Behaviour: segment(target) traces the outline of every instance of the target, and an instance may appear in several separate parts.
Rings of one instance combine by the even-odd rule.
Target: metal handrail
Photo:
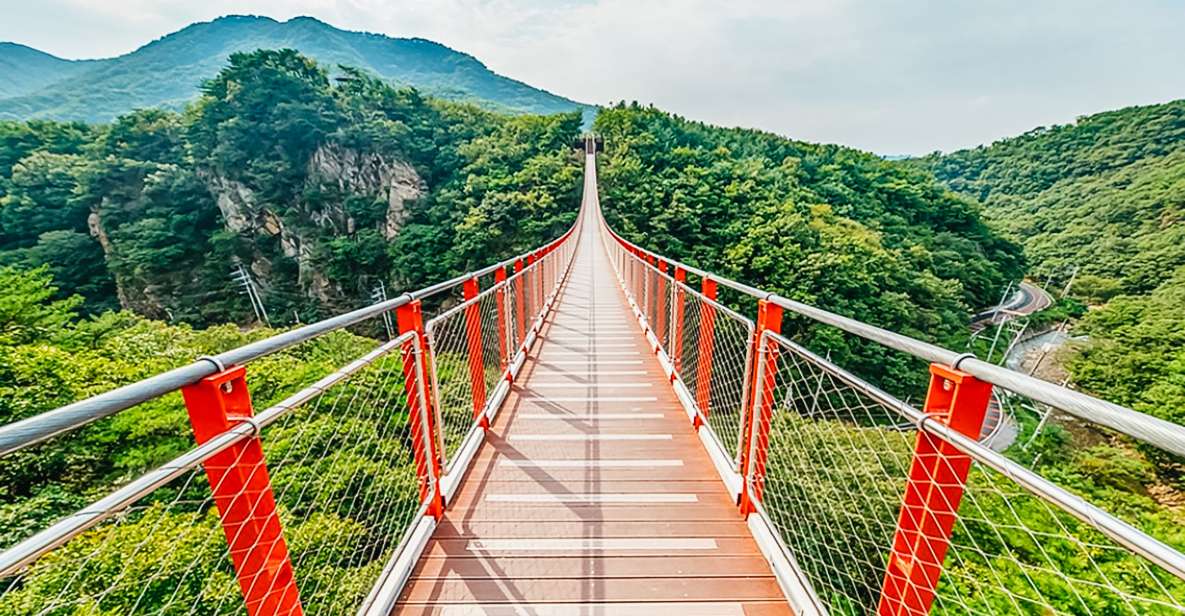
[[[1135,553],[1144,557],[1180,579],[1185,580],[1185,555],[1097,506],[1055,484],[987,446],[891,395],[841,367],[783,336],[769,331],[764,331],[760,347],[764,349],[767,341],[772,341],[795,352],[840,381],[901,415],[920,430],[942,439],[973,459],[998,472],[1034,495],[1047,501]],[[751,469],[746,469],[746,477]]]
[[[961,353],[843,316],[722,277],[637,246],[615,233],[601,214],[601,224],[611,237],[629,250],[664,262],[751,297],[765,300],[792,312],[923,360],[952,366],[981,380],[1054,407],[1099,425],[1105,426],[1174,454],[1185,457],[1185,426],[1162,419],[1003,367],[980,360],[970,353]]]
[[[454,287],[473,277],[481,277],[529,256],[549,251],[564,242],[578,226],[575,222],[563,235],[539,248],[499,262],[495,264],[416,291],[292,330],[209,357],[204,357],[184,366],[21,420],[0,427],[0,458],[158,397],[168,394],[218,372],[226,366],[241,365],[301,343],[370,319],[414,301],[429,297]]]
[[[263,429],[336,384],[410,341],[416,354],[422,353],[415,332],[407,332],[373,350],[354,361],[252,417],[250,422],[241,422],[172,460],[147,473],[96,501],[89,506],[57,522],[51,526],[0,553],[0,579],[14,574],[43,555],[98,524],[117,515],[127,507],[186,472],[194,469],[216,455],[245,440],[254,437]]]

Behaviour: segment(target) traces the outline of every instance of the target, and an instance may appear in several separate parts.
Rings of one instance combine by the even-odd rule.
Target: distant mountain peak
[[[150,42],[128,54],[104,60],[78,61],[64,60],[17,43],[0,46],[0,119],[40,118],[104,122],[136,108],[161,107],[177,109],[198,96],[199,85],[222,69],[231,53],[259,49],[295,48],[332,70],[341,65],[356,67],[401,85],[411,85],[431,95],[476,102],[495,109],[513,112],[553,113],[580,109],[588,113],[592,108],[493,72],[476,57],[424,38],[397,38],[385,34],[342,30],[312,16],[299,16],[283,21],[259,15],[228,15],[204,22],[197,22]]]

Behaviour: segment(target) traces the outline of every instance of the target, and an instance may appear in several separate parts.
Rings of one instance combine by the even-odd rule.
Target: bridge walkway
[[[396,614],[593,614],[613,616],[676,614],[683,616],[773,615],[789,613],[782,591],[700,443],[645,340],[612,273],[591,204],[585,204],[586,219],[573,270],[542,332],[542,340],[489,432],[457,494],[404,589]],[[585,197],[596,199],[595,184]]]

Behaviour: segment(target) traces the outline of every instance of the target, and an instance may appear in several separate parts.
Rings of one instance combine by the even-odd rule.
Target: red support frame
[[[481,311],[480,302],[476,301],[465,307],[465,321],[468,362],[470,374],[474,419],[479,419],[483,429],[488,429],[489,425],[488,419],[483,413],[486,401],[486,385],[484,375],[484,367]],[[479,294],[479,282],[474,276],[463,282],[463,297],[465,301],[474,300]]]
[[[255,435],[207,459],[204,466],[249,616],[299,616],[303,614],[300,598],[282,529],[259,435]],[[196,441],[199,445],[252,417],[254,413],[245,375],[246,369],[240,366],[227,369],[182,388],[182,393]]]
[[[674,369],[671,379],[674,379],[674,375],[680,373],[682,366],[682,358],[684,319],[684,308],[685,292],[681,285],[686,283],[686,271],[677,264],[674,269],[674,296],[673,317],[671,336],[671,358]]]
[[[972,459],[949,443],[925,431],[919,431],[903,502],[900,512],[877,612],[878,616],[920,616],[930,612],[971,465]],[[965,373],[939,364],[931,364],[931,378],[924,408],[926,414],[970,438],[978,438],[991,400],[992,385]]]
[[[520,348],[525,344],[526,328],[525,313],[525,293],[526,273],[515,278],[514,290],[515,296],[515,310],[517,318],[517,341]],[[515,274],[519,274],[524,271],[525,266],[522,259],[517,259],[514,263],[514,270]]]
[[[415,300],[396,308],[396,319],[399,333],[414,332],[421,354],[420,361],[416,362],[414,342],[409,341],[402,350],[405,388],[410,414],[409,420],[413,435],[422,435],[415,439],[415,460],[418,478],[434,478],[435,486],[422,479],[420,487],[420,501],[428,503],[428,513],[439,520],[443,515],[445,506],[440,483],[442,460],[439,449],[439,435],[430,390],[432,381],[430,363],[427,358],[428,346],[425,332],[421,300]],[[421,398],[427,406],[422,413],[414,411],[421,408]]]
[[[660,274],[665,274],[668,268],[665,261],[658,260],[657,265],[659,273],[656,276],[656,325],[655,334],[659,341],[659,345],[663,344],[662,335],[666,331],[667,311],[666,301],[667,297],[666,288],[666,279]]]
[[[752,352],[754,368],[748,401],[745,406],[750,413],[743,424],[745,432],[742,446],[740,469],[744,477],[752,476],[754,480],[749,488],[743,486],[740,497],[740,509],[744,516],[755,511],[754,503],[750,499],[760,502],[763,494],[765,470],[768,450],[768,437],[775,396],[777,364],[777,344],[767,343],[762,350],[761,343],[764,332],[781,333],[783,308],[766,300],[759,300]]]
[[[699,314],[699,335],[697,355],[696,404],[700,412],[694,419],[697,430],[702,424],[701,414],[705,419],[710,413],[711,399],[711,392],[710,385],[713,359],[714,341],[714,330],[715,310],[706,302],[701,302]],[[717,297],[718,290],[716,282],[710,278],[704,277],[701,283],[701,292],[705,297],[714,301]]]
[[[508,341],[506,298],[506,287],[507,273],[505,267],[499,267],[495,272],[495,286],[499,285],[495,292],[495,296],[497,316],[497,326],[499,345],[500,369],[505,370],[509,366],[510,358],[510,351]]]
[[[547,260],[543,258],[545,251],[539,251],[536,262],[540,264],[536,267],[536,273],[538,298],[538,302],[536,306],[536,314],[541,311],[546,297],[546,272]]]
[[[538,276],[538,268],[533,267],[537,259],[534,253],[527,255],[526,262],[526,272],[525,276],[526,288],[526,292],[530,298],[531,308],[528,312],[528,318],[533,318],[538,308],[537,298]]]

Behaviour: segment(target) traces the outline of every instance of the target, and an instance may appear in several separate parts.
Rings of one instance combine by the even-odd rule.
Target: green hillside
[[[581,109],[591,114],[589,107],[494,73],[474,57],[424,39],[406,39],[341,30],[312,18],[302,17],[283,22],[264,17],[228,16],[209,22],[197,23],[150,43],[129,54],[102,61],[68,62],[19,45],[0,46],[0,118],[74,120],[103,123],[134,109],[160,107],[178,110],[198,96],[201,82],[214,76],[233,53],[261,49],[293,48],[341,75],[338,65],[357,67],[398,85],[409,85],[440,98],[476,102],[492,109],[509,112],[556,113]]]
[[[1182,422],[1185,405],[1185,120],[1185,99],[1164,104],[1122,109],[1084,117],[1069,125],[1042,128],[986,146],[922,159],[948,187],[982,199],[994,224],[1023,243],[1035,276],[1050,277],[1059,286],[1075,276],[1070,293],[1093,307],[1073,330],[1090,338],[1067,359],[1075,386],[1096,395],[1172,421]],[[1178,460],[1158,466],[1159,480],[1180,482],[1185,470]]]
[[[7,42],[0,42],[0,99],[20,96],[32,93],[53,83],[97,67],[105,61],[99,60],[72,61],[60,58],[23,45]]]
[[[1122,109],[1081,118],[1073,124],[1039,129],[983,147],[923,158],[939,179],[953,189],[985,201],[987,216],[1006,232],[1024,244],[1035,274],[1064,280],[1078,267],[1082,294],[1097,301],[1117,293],[1147,293],[1172,276],[1173,270],[1185,264],[1185,100],[1158,105]]]
[[[1000,288],[1024,272],[1019,247],[999,237],[982,222],[978,204],[945,191],[930,174],[908,165],[840,146],[806,143],[755,130],[717,128],[636,104],[601,110],[595,127],[606,143],[600,171],[601,201],[611,225],[632,240],[680,260],[830,310],[914,336],[955,346],[962,344],[972,309],[993,303]],[[803,325],[806,334],[832,353],[832,359],[901,391],[921,371],[877,347],[834,336],[834,330]]]

